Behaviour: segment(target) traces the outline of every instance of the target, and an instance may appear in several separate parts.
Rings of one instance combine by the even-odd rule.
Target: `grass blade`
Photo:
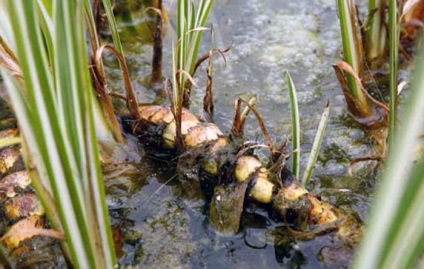
[[[340,26],[342,35],[343,53],[344,61],[348,63],[360,78],[362,74],[363,63],[362,61],[363,56],[362,45],[358,31],[358,27],[355,19],[356,11],[353,0],[337,0],[337,4],[339,15]],[[359,84],[350,74],[346,74],[347,84],[350,93],[356,101],[359,108],[364,111],[365,116],[368,116],[372,113],[365,95],[364,95]]]
[[[367,18],[365,24],[365,33],[366,43],[365,52],[367,61],[369,65],[372,69],[376,69],[380,64],[386,48],[386,40],[387,34],[384,15],[383,16],[387,1],[385,0],[369,0],[368,5],[368,13]]]
[[[24,149],[29,149],[24,158],[34,164],[40,177],[33,177],[35,188],[45,208],[51,223],[65,233],[72,263],[76,268],[114,268],[116,260],[108,218],[96,141],[93,114],[94,97],[86,57],[86,44],[83,3],[76,1],[52,1],[52,31],[43,31],[43,35],[51,35],[52,49],[46,48],[40,29],[46,28],[37,16],[47,16],[48,12],[37,12],[36,2],[20,0],[6,0],[9,16],[13,31],[14,42],[23,76],[25,89],[19,88],[8,73],[3,70],[8,92],[20,126],[25,145]],[[51,206],[51,200],[57,204]]]
[[[396,132],[395,128],[397,120],[397,101],[398,97],[397,90],[398,64],[399,40],[399,20],[397,4],[397,0],[389,0],[389,30],[390,65],[390,80],[389,84],[390,98],[390,111],[389,122],[388,143],[389,147],[394,143],[395,133]]]
[[[296,89],[289,72],[287,72],[286,75],[288,86],[290,101],[291,118],[292,130],[292,171],[296,178],[299,178],[300,162],[300,125],[299,112],[297,98]]]
[[[413,165],[413,151],[416,139],[420,133],[423,122],[422,117],[424,113],[424,90],[424,78],[422,74],[424,70],[424,54],[421,52],[421,57],[416,59],[416,69],[414,73],[411,95],[405,107],[402,124],[402,128],[398,129],[394,144],[390,147],[388,158],[382,180],[372,208],[368,226],[354,264],[354,268],[410,268],[409,265],[416,263],[422,251],[422,242],[419,241],[424,237],[423,224],[422,226],[424,207],[422,200],[424,181],[422,159],[410,173]]]
[[[127,106],[130,111],[132,115],[136,120],[140,120],[141,118],[138,108],[138,104],[131,81],[130,80],[128,70],[122,45],[117,28],[116,20],[115,19],[110,1],[111,0],[102,0],[104,6],[111,31],[115,47],[122,59],[120,59],[119,64],[123,74],[125,82],[125,86],[127,102]]]
[[[305,170],[301,181],[304,186],[306,186],[309,182],[312,175],[313,169],[316,163],[319,152],[322,142],[327,124],[329,116],[330,107],[330,103],[329,100],[324,109],[318,128],[313,144],[306,169]]]
[[[115,18],[110,1],[111,0],[102,0],[106,13],[110,29],[112,33],[112,37],[114,42],[114,44],[119,53],[124,54],[123,48],[120,39]]]
[[[204,27],[214,2],[213,0],[201,0],[196,10],[193,2],[186,0],[177,1],[177,28],[178,38],[176,51],[177,57],[177,71],[182,70],[186,71],[190,76],[194,76],[194,73],[197,59],[197,55],[203,30],[208,29]],[[178,76],[178,80],[179,85],[174,84],[174,88],[178,87],[180,92],[180,93],[185,90],[187,78],[180,73]],[[187,108],[189,105],[189,100],[185,99],[183,103]],[[187,98],[190,96],[190,91],[188,91]],[[182,93],[177,96],[183,98]],[[182,103],[177,101],[174,103]]]

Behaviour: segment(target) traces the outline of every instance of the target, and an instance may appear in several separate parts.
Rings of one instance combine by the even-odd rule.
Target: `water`
[[[290,71],[297,89],[301,121],[301,168],[305,167],[322,111],[327,100],[331,101],[330,117],[320,155],[309,188],[312,192],[320,195],[323,200],[352,211],[362,219],[366,219],[376,176],[372,170],[373,164],[360,164],[354,168],[354,176],[347,176],[347,168],[350,162],[356,158],[371,155],[372,149],[364,133],[347,115],[344,99],[333,71],[332,64],[340,59],[341,42],[335,4],[334,0],[300,0],[296,1],[260,0],[217,0],[210,21],[214,26],[216,47],[223,48],[233,46],[227,57],[226,66],[216,57],[214,73],[215,121],[223,131],[229,130],[234,112],[234,100],[239,97],[246,98],[254,94],[258,96],[257,108],[265,122],[273,140],[278,142],[290,137],[291,128],[287,87],[285,76],[286,71]],[[274,222],[264,209],[249,207],[243,215],[241,229],[237,235],[225,236],[219,234],[209,225],[207,208],[204,202],[185,199],[179,195],[178,181],[170,164],[152,160],[143,155],[139,168],[142,172],[136,176],[123,176],[107,180],[108,202],[114,227],[119,228],[122,241],[121,265],[138,265],[143,268],[340,268],[349,265],[350,255],[334,249],[333,234],[318,237],[310,241],[300,241],[287,234],[282,223]],[[150,89],[147,82],[150,74],[151,48],[144,38],[134,38],[127,34],[124,46],[133,84],[140,102],[145,103],[159,102],[162,98]],[[111,56],[106,56],[110,88],[119,92],[123,87],[118,66]],[[192,112],[198,112],[203,95],[205,66],[199,69],[196,80],[200,88],[194,92]],[[169,77],[171,70],[171,45],[173,37],[172,31],[168,30],[164,47],[164,74]],[[255,119],[251,116],[246,125],[246,139],[264,141]],[[206,33],[200,53],[210,50],[210,39]],[[170,8],[168,14],[171,19],[175,19],[175,6]],[[0,110],[3,114],[5,105],[0,102]]]
[[[345,107],[344,99],[333,71],[332,64],[340,59],[341,42],[335,2],[331,0],[301,0],[282,4],[279,0],[243,0],[226,1],[216,1],[210,20],[214,28],[214,40],[216,47],[224,49],[232,44],[232,50],[226,54],[227,65],[217,56],[214,71],[215,121],[222,130],[229,130],[234,112],[234,102],[237,97],[247,98],[254,94],[258,96],[257,108],[263,118],[274,142],[290,137],[291,129],[288,94],[285,73],[290,71],[297,89],[301,121],[301,167],[305,167],[322,111],[327,100],[331,101],[330,117],[319,160],[315,168],[312,181],[308,188],[323,200],[352,211],[364,220],[369,209],[370,194],[374,188],[374,163],[356,165],[354,176],[347,176],[348,164],[354,159],[372,154],[372,149],[363,131],[350,119]],[[209,225],[207,208],[202,201],[191,201],[179,196],[177,179],[173,177],[173,170],[169,171],[167,163],[145,161],[146,168],[149,172],[144,179],[149,183],[131,194],[125,193],[113,198],[111,206],[115,222],[123,227],[124,253],[120,260],[122,265],[139,264],[144,268],[336,268],[347,267],[352,255],[336,249],[331,235],[322,236],[310,241],[300,241],[288,236],[282,224],[272,221],[262,208],[249,208],[243,217],[240,234],[229,236],[220,235]],[[151,47],[136,38],[123,42],[139,101],[143,103],[159,102],[160,98],[146,84],[150,73]],[[194,91],[192,112],[198,112],[203,96],[205,65],[199,71],[196,78],[199,88]],[[164,47],[164,75],[170,76],[172,31],[168,30]],[[246,139],[264,141],[255,119],[251,116],[246,125]],[[111,88],[122,89],[118,71],[111,61],[109,72],[112,76]],[[210,38],[206,32],[200,54],[210,50]],[[173,5],[168,13],[172,21],[175,16]]]

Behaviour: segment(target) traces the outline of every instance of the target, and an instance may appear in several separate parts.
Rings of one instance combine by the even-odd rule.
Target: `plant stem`
[[[360,42],[360,37],[358,33],[357,24],[355,18],[355,7],[352,0],[337,0],[342,37],[344,61],[348,63],[361,79],[363,67],[363,55],[362,42]],[[356,101],[358,109],[361,109],[363,115],[357,115],[364,117],[368,116],[372,113],[368,101],[363,93],[359,84],[352,75],[346,74],[347,83],[350,93]]]
[[[397,116],[397,105],[398,101],[397,90],[398,64],[399,38],[398,21],[398,15],[397,0],[390,0],[389,7],[389,21],[390,53],[390,82],[389,86],[390,92],[390,109],[389,126],[389,130],[388,143],[389,147],[393,144],[396,130],[395,131]]]
[[[158,12],[156,15],[156,22],[153,41],[154,43],[153,47],[152,68],[152,84],[153,88],[162,88],[162,37],[163,23],[162,16],[163,12]],[[162,11],[162,0],[158,0],[158,5],[157,7],[159,11]]]
[[[367,19],[365,24],[366,48],[366,58],[369,66],[373,69],[377,69],[381,62],[381,57],[383,56],[386,46],[386,41],[387,33],[385,25],[384,11],[384,7],[388,0],[370,0],[368,4],[368,14]]]

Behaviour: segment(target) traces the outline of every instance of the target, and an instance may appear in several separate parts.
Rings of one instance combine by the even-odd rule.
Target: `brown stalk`
[[[371,96],[368,92],[363,85],[361,80],[358,75],[349,64],[343,61],[339,61],[334,64],[335,65],[339,68],[343,70],[345,72],[351,75],[356,81],[360,87],[361,91],[365,94],[370,101],[380,108],[388,112],[389,112],[389,108],[384,104],[380,102]]]
[[[125,138],[123,136],[121,131],[120,126],[116,118],[114,109],[111,98],[105,89],[106,87],[106,82],[104,76],[101,74],[102,70],[99,70],[99,65],[98,63],[93,67],[91,69],[91,75],[93,83],[96,93],[98,99],[101,105],[101,107],[109,123],[113,133],[118,142],[123,143],[125,142]]]
[[[343,62],[338,62],[332,65],[334,69],[341,86],[347,105],[349,111],[354,119],[359,123],[365,127],[369,129],[375,129],[375,128],[387,126],[387,117],[388,107],[384,104],[376,100],[367,92],[363,86],[359,77],[347,63]],[[357,101],[355,97],[351,95],[347,85],[347,81],[345,75],[343,71],[349,74],[355,79],[364,95],[366,101],[365,105],[361,102]],[[371,101],[372,106],[368,103]]]
[[[273,152],[271,152],[271,160],[270,160],[272,164],[277,164],[279,161],[282,155],[284,155],[286,158],[290,156],[282,153],[284,153],[284,149],[286,148],[288,140],[286,138],[279,147]],[[270,170],[272,170],[271,167]]]
[[[338,79],[344,95],[347,104],[348,110],[354,117],[363,117],[365,116],[362,110],[358,105],[354,98],[351,94],[347,85],[347,81],[340,67],[336,65],[333,65],[336,75]]]
[[[165,92],[170,104],[170,110],[173,115],[175,121],[176,127],[176,147],[179,152],[184,152],[185,147],[182,135],[181,127],[182,109],[180,100],[178,105],[177,103],[177,105],[178,109],[175,108],[174,100],[172,96],[172,84],[168,78],[165,81]],[[179,83],[176,84],[179,85]]]
[[[209,52],[204,54],[199,58],[197,60],[193,71],[191,75],[193,77],[199,67],[205,60],[209,59],[209,55],[212,50],[212,54],[216,52],[220,54],[223,58],[225,63],[226,63],[226,59],[224,53],[229,51],[231,48],[231,46],[229,47],[223,51],[222,51],[218,49],[213,49]],[[186,81],[184,87],[183,107],[189,109],[190,107],[190,103],[191,89],[192,85],[190,81]],[[190,31],[189,32],[201,31],[209,28],[197,28]]]
[[[364,22],[362,20],[360,16],[358,6],[355,5],[356,16],[360,32],[361,39],[362,43],[362,48],[365,49],[367,45],[366,44],[366,34]]]
[[[110,92],[109,95],[110,96],[120,99],[124,101],[128,100],[127,99],[126,97],[118,93]]]
[[[163,86],[162,81],[162,50],[163,42],[162,38],[163,34],[163,29],[162,8],[162,0],[157,0],[157,9],[151,8],[145,10],[154,10],[156,14],[156,26],[154,30],[153,41],[153,47],[152,68],[152,85],[154,89],[162,89]]]
[[[123,136],[121,131],[120,126],[116,118],[111,98],[104,88],[106,88],[105,79],[99,72],[97,65],[91,68],[91,75],[97,97],[101,105],[101,107],[109,123],[113,133],[118,142],[123,143],[125,142],[125,138]]]
[[[211,53],[219,53],[223,59],[225,64],[226,64],[227,61],[226,60],[225,53],[229,52],[231,50],[232,46],[232,45],[223,50],[217,49],[213,49],[209,51],[210,52],[204,54],[198,58],[195,64],[194,70],[192,75],[194,75],[195,74],[197,70],[204,61],[210,58]]]
[[[98,37],[97,44],[100,44],[101,42],[101,27],[103,19],[103,17],[100,11],[101,11],[101,0],[93,0],[92,6],[93,12],[93,17],[94,17],[97,36]],[[93,55],[95,51],[96,50],[93,50]],[[89,28],[91,26],[90,24]]]
[[[214,110],[213,96],[212,89],[212,61],[213,53],[211,50],[209,53],[209,60],[208,67],[206,71],[207,78],[205,94],[203,101],[203,109],[204,113],[207,113],[209,118],[211,119],[213,118]]]
[[[100,36],[98,35],[96,40],[96,33],[100,33],[101,22],[100,5],[101,4],[100,0],[94,0],[92,5],[93,7],[93,15],[95,20],[95,24],[96,29],[92,27],[92,25],[87,15],[85,16],[88,34],[90,41],[92,53],[91,64],[92,64],[91,71],[91,75],[93,86],[95,89],[97,97],[101,105],[101,107],[110,125],[112,131],[114,135],[118,142],[123,143],[126,141],[122,134],[120,126],[116,118],[115,113],[113,106],[112,101],[106,90],[106,80],[103,68],[103,64],[101,59],[96,59],[95,55],[100,43]]]
[[[235,141],[242,138],[243,136],[243,126],[241,123],[241,100],[239,97],[235,102],[235,109],[236,109],[234,118],[229,137],[231,139],[229,140]]]
[[[233,140],[239,139],[243,138],[244,128],[244,124],[251,109],[248,107],[245,108],[243,112],[241,112],[241,100],[239,97],[235,102],[236,111],[232,126],[230,133],[230,139]],[[256,101],[256,96],[253,96],[249,101],[250,106],[254,106]]]
[[[178,103],[176,108],[175,109],[175,113],[173,112],[174,117],[176,125],[176,146],[179,152],[183,152],[185,151],[185,147],[184,143],[181,129],[182,119],[182,110],[184,106],[185,108],[184,104],[185,96],[180,96],[184,94],[185,94],[185,87],[182,89],[178,89],[180,97],[177,99]],[[180,85],[180,77],[185,76],[188,82],[196,87],[197,87],[193,79],[187,71],[181,69],[176,72],[175,77],[176,75],[177,84],[176,86]]]
[[[266,145],[267,145],[271,152],[274,152],[274,148],[269,136],[262,118],[254,106],[253,106],[248,102],[242,99],[238,99],[247,106],[254,114],[260,127],[262,133],[264,137]]]
[[[141,120],[141,116],[138,107],[138,103],[135,97],[135,94],[130,80],[129,73],[125,60],[122,54],[117,51],[113,46],[107,44],[100,47],[96,52],[95,62],[97,68],[102,68],[98,65],[102,56],[103,51],[106,49],[112,52],[120,63],[120,65],[125,87],[127,100],[126,99],[126,104],[132,116],[137,120]]]
[[[241,123],[242,129],[248,116],[250,112],[250,108],[248,107],[246,107],[242,113],[241,116]],[[249,103],[250,106],[254,106],[256,102],[257,98],[255,94],[254,96],[250,98]]]

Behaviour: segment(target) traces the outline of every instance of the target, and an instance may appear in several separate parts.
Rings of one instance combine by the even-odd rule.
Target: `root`
[[[292,233],[300,237],[308,235],[316,236],[336,230],[338,237],[345,241],[356,242],[361,233],[361,228],[356,219],[347,214],[328,203],[321,201],[304,189],[289,171],[283,166],[287,156],[282,153],[285,143],[279,148],[279,154],[272,151],[272,161],[270,170],[255,156],[250,154],[250,150],[240,151],[241,146],[230,142],[215,124],[201,122],[187,110],[182,110],[181,132],[186,148],[185,152],[178,159],[177,170],[184,188],[188,189],[189,197],[199,197],[195,192],[209,192],[212,197],[210,210],[211,214],[210,219],[215,228],[224,233],[232,232],[237,233],[245,199],[262,204],[270,204],[275,217],[285,220],[293,226]],[[160,106],[145,106],[139,108],[143,124],[139,124],[135,129],[135,134],[144,143],[157,146],[158,150],[166,149],[178,154],[176,147],[176,126],[174,116],[169,108]],[[249,107],[255,114],[259,114],[249,105]],[[210,189],[205,191],[205,186]]]

